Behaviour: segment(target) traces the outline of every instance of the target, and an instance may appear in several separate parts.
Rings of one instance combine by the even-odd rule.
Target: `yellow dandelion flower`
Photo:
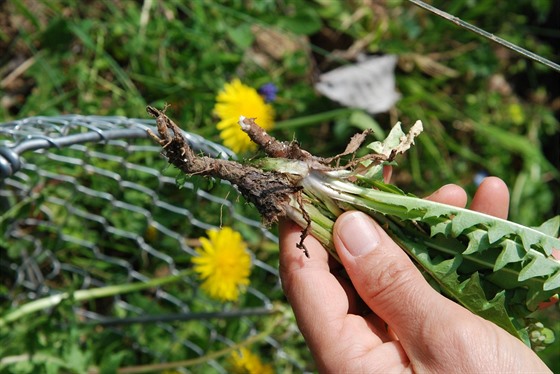
[[[257,147],[241,129],[238,122],[241,115],[250,118],[256,118],[257,124],[266,130],[271,130],[274,125],[274,111],[271,105],[266,103],[262,96],[253,88],[242,84],[238,78],[224,86],[223,90],[218,93],[214,109],[214,113],[220,118],[217,128],[220,132],[220,136],[224,145],[237,153],[253,150]]]
[[[262,363],[258,356],[252,353],[246,348],[241,348],[239,351],[233,352],[230,358],[230,373],[235,374],[273,374],[274,372],[273,368],[269,365],[266,365]]]
[[[223,301],[234,301],[238,299],[240,293],[249,283],[249,279],[251,268],[251,259],[245,243],[242,239],[241,234],[228,227],[224,227],[219,230],[207,230],[207,237],[200,237],[201,247],[195,250],[200,255],[192,259],[194,266],[194,270],[203,281],[201,288],[211,297]]]

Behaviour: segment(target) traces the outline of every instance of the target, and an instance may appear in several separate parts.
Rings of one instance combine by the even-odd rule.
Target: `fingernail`
[[[370,218],[363,213],[359,212],[354,212],[343,215],[337,222],[337,229],[336,234],[345,248],[352,256],[357,257],[365,255],[375,249],[379,243],[379,237],[376,229],[373,225]]]

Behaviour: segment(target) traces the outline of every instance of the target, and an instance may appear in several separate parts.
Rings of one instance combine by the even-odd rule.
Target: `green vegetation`
[[[560,212],[560,142],[558,73],[499,46],[401,0],[374,2],[332,0],[242,1],[113,1],[79,2],[57,0],[0,2],[0,122],[37,115],[48,116],[71,113],[146,118],[145,105],[159,107],[170,104],[168,113],[183,129],[220,142],[213,109],[217,92],[234,77],[255,88],[272,81],[277,87],[275,137],[297,140],[313,153],[328,156],[341,152],[352,134],[365,128],[375,128],[380,140],[397,120],[409,124],[421,119],[425,129],[416,146],[398,161],[393,182],[404,190],[423,196],[446,183],[458,183],[473,193],[479,174],[497,175],[506,181],[512,194],[510,220],[529,226],[538,225]],[[192,180],[200,189],[235,202],[231,207],[208,201],[187,189],[177,192],[173,185],[162,185],[161,178],[177,176],[154,151],[153,143],[147,140],[138,146],[152,147],[151,154],[116,146],[92,148],[159,171],[155,175],[117,160],[74,149],[60,150],[59,155],[84,161],[90,168],[35,155],[25,158],[40,169],[72,177],[68,179],[51,179],[45,174],[27,182],[39,186],[28,199],[11,199],[11,209],[0,214],[2,233],[17,218],[43,219],[34,235],[41,242],[43,267],[53,266],[51,252],[61,262],[79,269],[48,281],[48,286],[69,296],[48,312],[24,314],[9,298],[23,291],[13,288],[14,270],[1,261],[0,317],[17,315],[8,328],[0,327],[0,358],[0,372],[85,372],[89,367],[111,372],[120,367],[192,360],[201,356],[181,345],[187,339],[210,355],[229,346],[209,332],[214,331],[239,344],[256,331],[269,333],[299,366],[312,370],[310,355],[294,330],[292,318],[274,308],[268,316],[222,320],[204,319],[157,324],[133,324],[113,330],[84,322],[74,309],[77,304],[89,310],[122,318],[136,314],[106,296],[96,299],[71,294],[85,286],[79,268],[110,285],[122,286],[122,299],[153,315],[178,312],[176,305],[157,298],[155,290],[135,290],[123,261],[152,281],[170,273],[168,255],[181,270],[189,271],[190,253],[163,228],[182,233],[188,242],[204,235],[204,228],[165,207],[138,186],[146,186],[175,206],[189,208],[198,220],[214,225],[227,224],[240,231],[259,261],[277,267],[276,245],[234,215],[257,218],[252,208],[242,203],[227,186]],[[553,61],[559,54],[559,30],[554,25],[556,2],[528,0],[508,2],[456,0],[430,2],[435,6]],[[318,74],[354,61],[358,54],[398,54],[397,87],[402,97],[389,112],[371,117],[360,110],[346,109],[320,95],[312,88]],[[221,305],[197,290],[194,276],[161,287],[186,305],[181,311],[200,312],[262,306],[256,293],[248,293],[234,305]],[[0,257],[17,263],[38,245],[24,236],[0,238]],[[560,371],[556,355],[560,347],[559,306],[541,312],[541,319],[558,334],[555,345],[539,353],[554,371]],[[251,278],[251,286],[276,303],[285,303],[272,273],[257,269]],[[227,365],[224,357],[210,357],[196,372]],[[273,358],[273,347],[256,343],[249,349]],[[280,371],[296,370],[291,361],[279,359],[272,364]],[[108,195],[144,210],[109,204]],[[158,246],[158,256],[147,256],[142,243]],[[114,175],[120,173],[138,185],[122,185]],[[117,230],[136,233],[139,237],[112,236]],[[85,193],[77,185],[108,194]],[[104,254],[113,262],[102,261]]]

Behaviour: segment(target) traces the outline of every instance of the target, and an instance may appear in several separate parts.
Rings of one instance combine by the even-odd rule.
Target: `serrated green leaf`
[[[491,300],[487,299],[482,287],[480,277],[478,272],[473,273],[470,278],[460,283],[458,279],[458,275],[455,269],[458,266],[455,259],[445,261],[435,266],[426,261],[422,264],[429,267],[428,271],[437,281],[447,295],[451,297],[476,314],[495,323],[507,331],[516,336],[520,337],[518,330],[513,324],[510,318],[505,305],[505,290],[498,294]]]
[[[440,234],[444,236],[450,236],[451,229],[450,220],[446,221],[442,221],[438,223],[430,225],[430,235],[431,237],[435,237],[436,235]]]
[[[505,291],[496,295],[492,300],[488,300],[482,286],[481,280],[478,272],[473,273],[469,278],[461,282],[457,271],[462,264],[464,257],[459,255],[447,260],[435,261],[430,255],[429,246],[426,241],[422,242],[412,241],[408,238],[409,231],[403,231],[404,227],[400,228],[387,219],[377,216],[376,219],[385,223],[392,238],[415,259],[422,268],[425,274],[429,274],[437,283],[445,294],[475,313],[495,323],[510,333],[526,342],[527,338],[520,327],[516,326],[510,317],[505,302]]]
[[[390,155],[401,154],[405,152],[414,144],[414,140],[423,130],[423,126],[421,121],[416,121],[416,123],[412,126],[406,135],[402,130],[399,122],[392,128],[386,139],[380,142],[379,141],[370,143],[367,147],[373,150],[375,153],[389,157]]]
[[[488,239],[491,244],[497,242],[505,236],[509,235],[511,232],[511,225],[508,224],[507,221],[495,221],[488,225]]]
[[[507,239],[502,241],[500,245],[503,249],[497,259],[494,266],[493,271],[495,272],[501,269],[508,264],[517,262],[521,261],[526,257],[526,253],[521,246],[512,240]]]
[[[556,273],[545,282],[543,286],[543,290],[548,291],[554,290],[558,292],[560,292],[560,271],[557,271]]]
[[[551,261],[539,253],[536,253],[529,264],[523,267],[523,269],[519,273],[518,281],[522,282],[530,278],[544,276],[552,274],[559,269],[559,264],[555,264],[555,261]]]
[[[425,208],[424,206],[425,212],[423,218],[425,219],[435,217],[448,217],[452,215],[449,209],[442,209],[441,207],[437,206],[426,206]]]
[[[465,211],[459,211],[456,215],[452,220],[452,225],[451,234],[454,238],[467,229],[477,225],[480,223],[480,219],[473,215],[469,214],[465,214]]]
[[[543,235],[538,231],[528,228],[521,233],[518,233],[518,235],[521,239],[523,243],[524,248],[528,249],[533,247],[536,244],[540,242]]]
[[[370,143],[367,147],[375,152],[375,153],[384,155],[388,157],[391,153],[393,149],[397,147],[400,143],[400,138],[406,135],[402,130],[400,121],[396,123],[392,128],[389,134],[385,140],[381,141],[377,141]]]
[[[560,239],[553,237],[548,236],[544,236],[540,238],[539,243],[540,248],[542,248],[544,252],[547,256],[551,256],[552,254],[553,249],[555,249],[560,250]]]
[[[493,322],[512,334],[521,337],[518,330],[519,330],[513,323],[508,314],[505,304],[506,302],[505,291],[498,292],[492,300],[488,301],[482,288],[479,273],[475,271],[469,279],[461,283],[462,290],[462,298],[469,298],[469,305],[464,305],[474,313],[484,318]]]
[[[537,227],[532,228],[540,232],[553,237],[557,237],[560,236],[560,215],[558,215],[546,221],[541,225]]]
[[[488,235],[487,231],[480,229],[476,229],[466,234],[469,241],[467,248],[463,253],[463,255],[469,255],[477,252],[481,252],[488,248],[489,248],[490,244],[488,239]]]

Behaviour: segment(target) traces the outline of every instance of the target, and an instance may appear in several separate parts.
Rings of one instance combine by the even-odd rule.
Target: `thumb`
[[[438,293],[431,287],[405,253],[384,231],[373,219],[361,212],[351,211],[341,215],[335,223],[333,233],[334,242],[341,260],[356,290],[363,300],[376,315],[386,322],[395,334],[417,372],[448,372],[452,370],[460,372],[478,372],[482,361],[486,372],[492,372],[531,371],[547,369],[537,355],[520,341],[495,325],[477,316]],[[495,364],[495,370],[488,367]],[[524,368],[520,369],[520,363]]]
[[[435,291],[426,281],[407,255],[385,232],[374,220],[365,214],[357,211],[353,211],[342,214],[335,223],[333,235],[336,248],[343,264],[356,290],[372,311],[386,322],[397,335],[404,345],[414,342],[421,333],[420,329],[432,320],[438,319],[432,323],[439,323],[442,316],[439,311],[434,310],[435,305],[438,309],[451,302]]]

